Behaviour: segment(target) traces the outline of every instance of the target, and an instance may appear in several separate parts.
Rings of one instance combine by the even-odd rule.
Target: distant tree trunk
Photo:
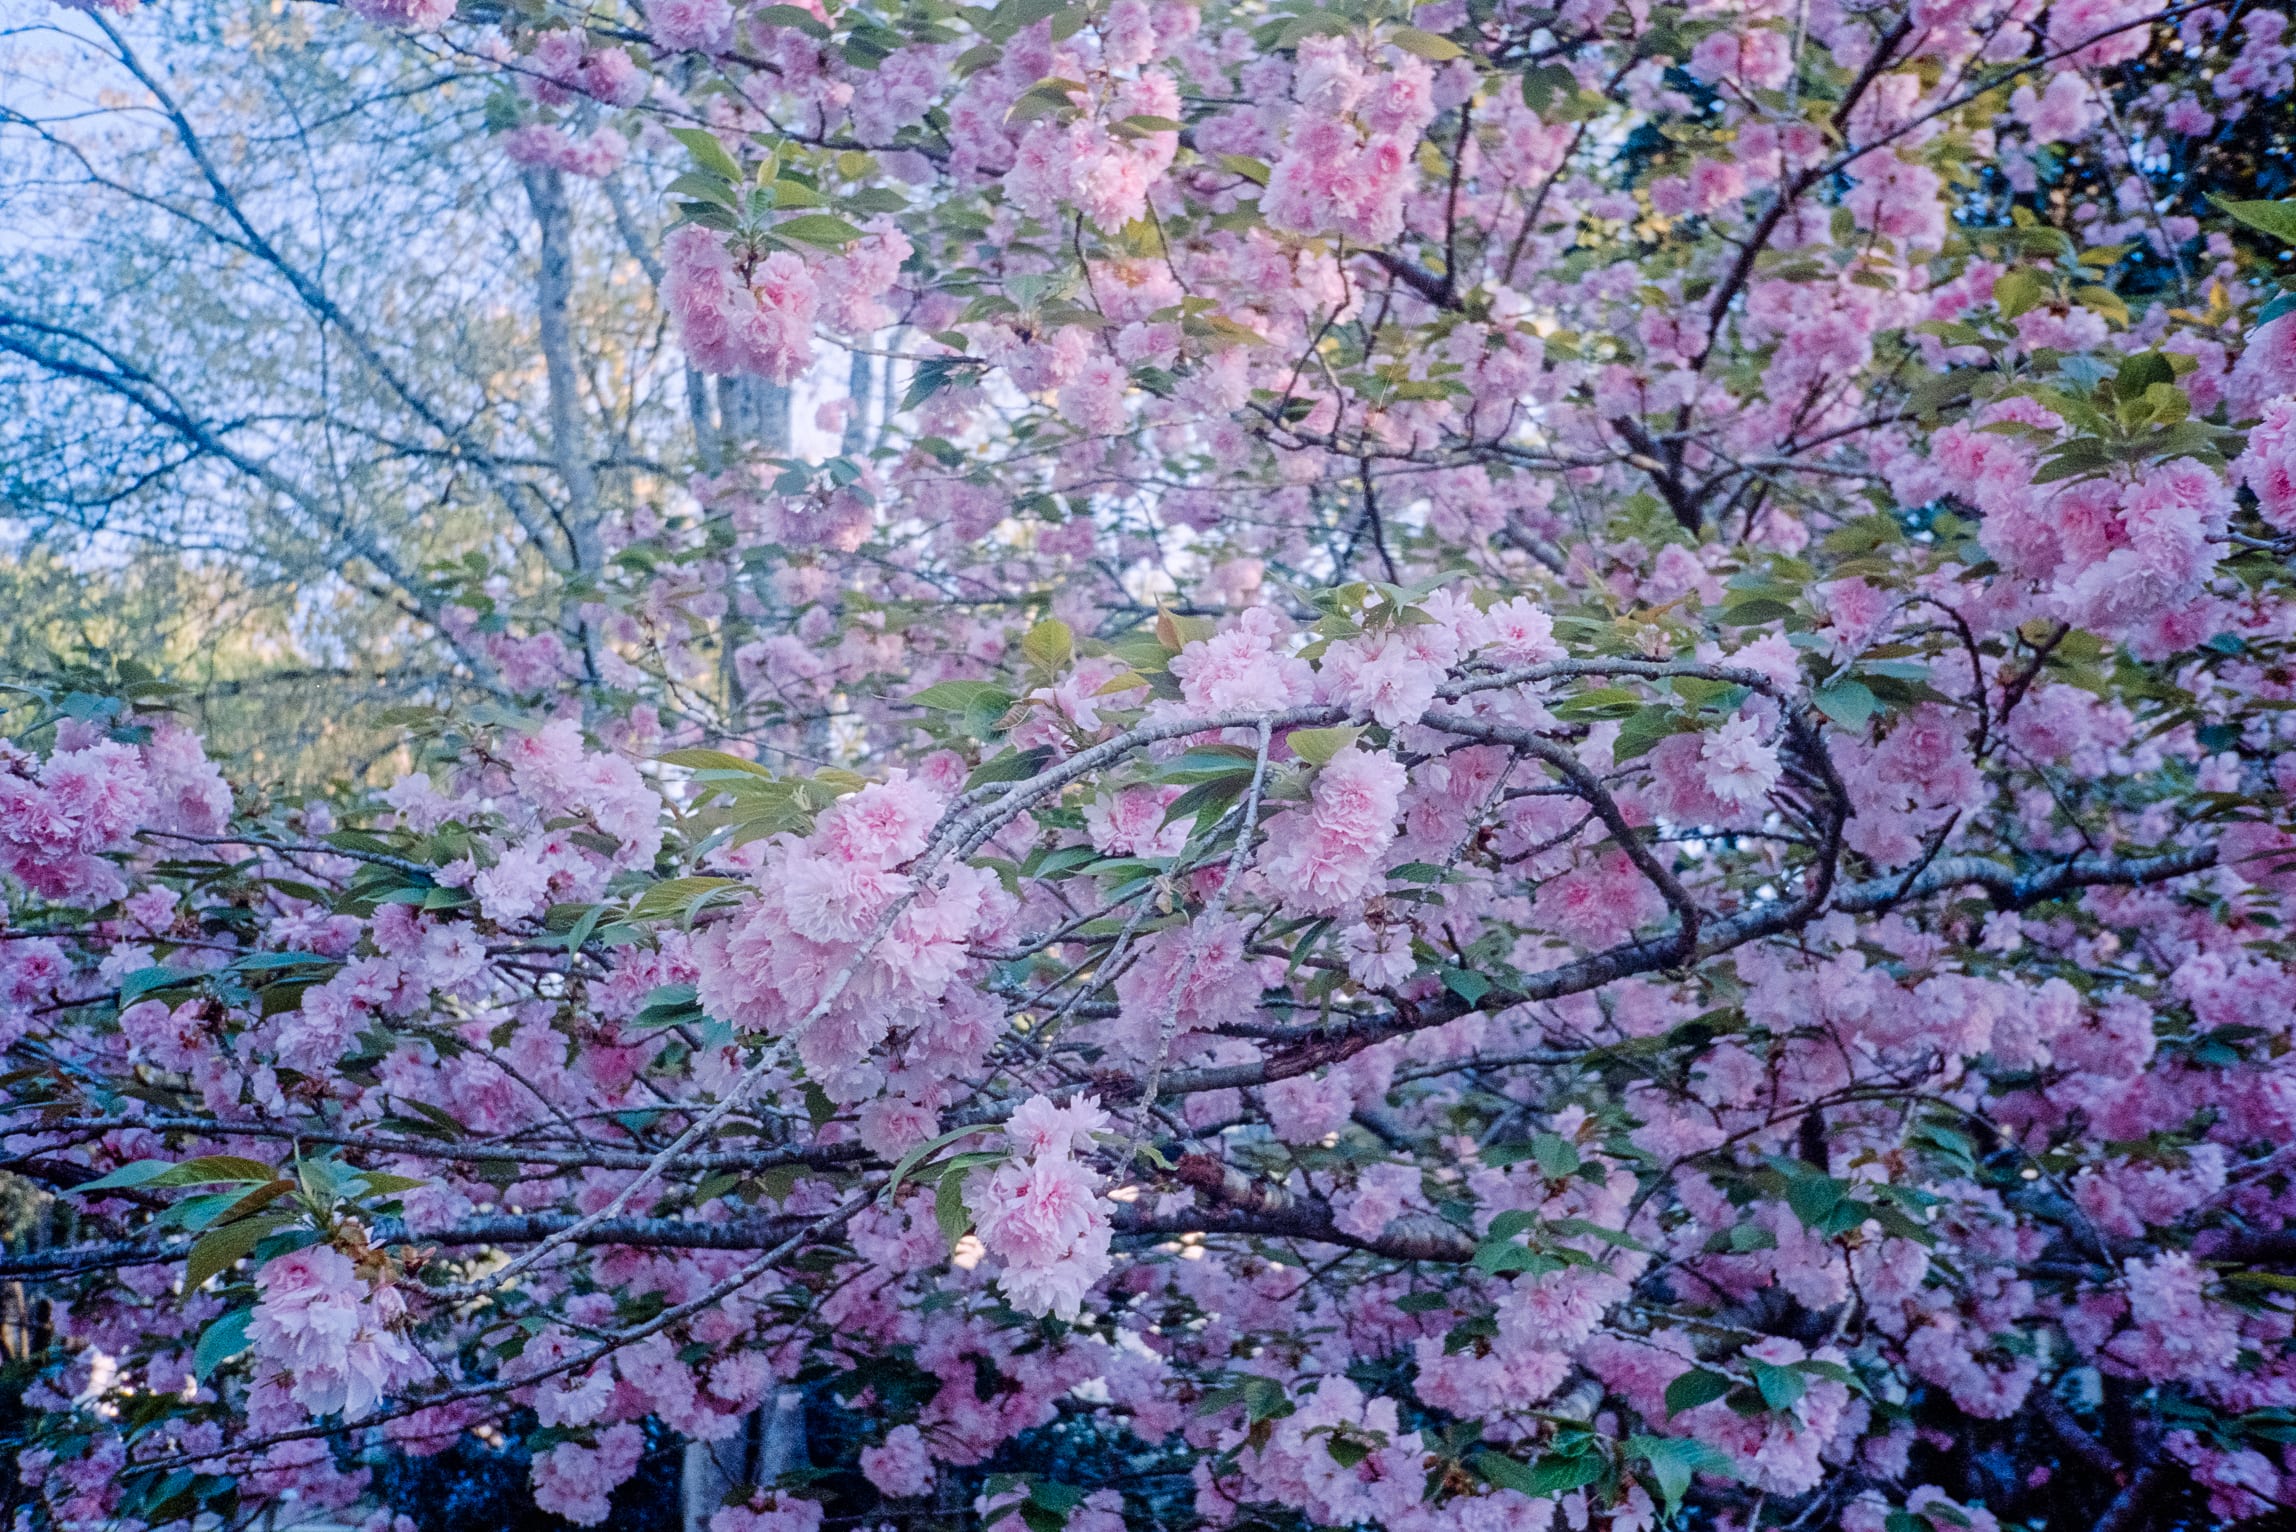
[[[716,1443],[691,1442],[686,1446],[683,1469],[683,1532],[706,1532],[711,1518],[733,1490],[770,1484],[782,1473],[807,1461],[804,1398],[800,1389],[784,1387],[777,1392],[772,1401],[747,1415],[737,1433]]]
[[[567,499],[562,523],[574,569],[583,573],[593,573],[602,563],[599,535],[597,487],[584,440],[583,411],[571,311],[574,270],[571,211],[560,172],[530,167],[524,173],[524,184],[541,238],[537,274],[537,312],[547,380],[553,460]]]
[[[873,383],[873,358],[858,346],[851,353],[849,367],[849,409],[844,423],[840,451],[845,456],[858,458],[868,447]]]
[[[772,455],[785,455],[790,451],[792,398],[790,388],[761,378],[733,375],[718,380],[719,412],[727,457],[736,458],[746,450]]]

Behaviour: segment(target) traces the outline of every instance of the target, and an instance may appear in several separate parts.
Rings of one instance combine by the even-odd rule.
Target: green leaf
[[[734,187],[721,176],[697,171],[688,171],[676,176],[666,189],[668,196],[700,198],[738,214],[740,203]]]
[[[953,357],[928,357],[918,363],[900,407],[904,411],[915,409],[945,387],[976,377],[985,364],[973,358],[957,356]]]
[[[772,226],[770,232],[777,237],[840,251],[862,237],[862,231],[846,220],[831,214],[812,213],[785,220]]]
[[[283,1220],[275,1216],[242,1219],[213,1230],[202,1236],[193,1247],[187,1259],[184,1283],[186,1292],[195,1291],[209,1278],[225,1270],[248,1253],[269,1233],[278,1227]]]
[[[1785,1199],[1800,1221],[1811,1227],[1822,1226],[1842,1201],[1847,1189],[1845,1184],[1830,1177],[1818,1176],[1804,1176],[1790,1179],[1785,1187]]]
[[[1869,688],[1857,680],[1842,680],[1827,686],[1812,694],[1812,702],[1827,718],[1851,733],[1862,733],[1873,716],[1880,709],[1878,700]]]
[[[1551,1269],[1556,1264],[1554,1258],[1540,1251],[1516,1244],[1506,1239],[1490,1239],[1478,1246],[1472,1263],[1487,1275],[1498,1276],[1509,1272]]]
[[[246,1332],[253,1315],[253,1308],[243,1308],[229,1312],[212,1322],[202,1334],[194,1352],[193,1369],[195,1378],[204,1381],[222,1364],[245,1352],[251,1346]]]
[[[1768,596],[1757,596],[1727,604],[1721,616],[1725,625],[1741,627],[1760,625],[1782,620],[1794,616],[1794,609],[1784,602]]]
[[[1069,625],[1057,618],[1047,618],[1032,626],[1022,640],[1021,649],[1026,658],[1050,671],[1066,667],[1074,655],[1074,637]]]
[[[888,1206],[895,1200],[902,1182],[920,1166],[941,1150],[967,1137],[996,1129],[997,1125],[985,1123],[965,1126],[940,1135],[911,1149],[895,1166],[882,1194],[882,1199]]]
[[[2130,322],[2131,314],[2126,302],[2111,289],[2100,285],[2086,285],[2074,289],[2073,298],[2083,306],[2124,326]]]
[[[1037,747],[1027,751],[1018,751],[1009,748],[987,759],[969,774],[964,785],[968,789],[983,785],[1027,780],[1050,763],[1053,753],[1050,747]],[[1091,860],[1089,854],[1080,860]]]
[[[1465,50],[1456,43],[1438,34],[1409,26],[1397,28],[1388,35],[1394,44],[1408,52],[1433,62],[1444,62],[1464,56]]]
[[[1313,766],[1320,767],[1326,765],[1341,751],[1353,745],[1360,736],[1361,730],[1350,725],[1326,728],[1292,730],[1284,737],[1294,755]]]
[[[119,1003],[123,1008],[150,994],[190,983],[198,978],[196,971],[176,969],[164,966],[153,966],[134,971],[124,976],[119,986]]]
[[[1509,1209],[1500,1212],[1493,1217],[1488,1228],[1486,1238],[1503,1242],[1538,1227],[1539,1219],[1535,1213],[1522,1209]],[[1527,1144],[1509,1160],[1491,1160],[1493,1164],[1514,1163],[1529,1151]]]
[[[2040,276],[2028,268],[2017,268],[2004,274],[1996,280],[1994,287],[1995,302],[2004,318],[2013,319],[2036,307],[2043,301],[2046,289]]]
[[[964,1174],[952,1170],[941,1175],[935,1196],[935,1215],[937,1223],[950,1245],[954,1247],[971,1228],[971,1220],[963,1201]]]
[[[2296,1292],[2296,1274],[2253,1270],[2236,1270],[2221,1273],[2221,1279],[2229,1283],[2261,1287],[2284,1292]]]
[[[1559,1180],[1569,1176],[1580,1167],[1580,1154],[1571,1142],[1552,1132],[1540,1132],[1533,1135],[1531,1142],[1533,1153],[1544,1175],[1550,1179]]]
[[[431,1124],[434,1133],[452,1140],[466,1136],[466,1130],[460,1121],[443,1109],[430,1103],[404,1098],[394,1098],[396,1104],[417,1114]]]
[[[1651,1247],[1622,1231],[1598,1224],[1581,1217],[1567,1217],[1549,1222],[1546,1227],[1551,1234],[1567,1238],[1592,1238],[1615,1247],[1646,1253],[1655,1253]]]
[[[1038,81],[1020,94],[1008,111],[1006,122],[1015,125],[1045,116],[1072,117],[1077,109],[1076,97],[1085,93],[1088,87],[1078,81],[1056,77]]]
[[[981,30],[994,39],[1002,41],[1039,21],[1050,18],[1065,8],[1067,0],[1002,0]]]
[[[1162,824],[1168,825],[1193,817],[1199,831],[1220,819],[1228,809],[1243,797],[1250,784],[1251,771],[1237,770],[1198,783],[1188,789],[1167,806]]]
[[[174,1168],[172,1162],[156,1159],[144,1159],[118,1168],[102,1177],[69,1189],[66,1195],[81,1195],[97,1193],[108,1190],[131,1188],[147,1185]]]
[[[701,128],[673,127],[668,130],[674,138],[687,148],[702,169],[738,184],[745,179],[741,166],[714,133]]]
[[[2112,381],[2113,394],[2120,400],[2129,401],[2143,398],[2151,387],[2157,384],[2174,386],[2175,372],[2165,355],[2157,351],[2147,351],[2129,357],[2121,363]]]
[[[274,1167],[252,1159],[236,1156],[218,1155],[200,1157],[177,1165],[150,1180],[149,1184],[165,1186],[190,1186],[223,1183],[258,1183],[271,1181],[278,1174]]]
[[[647,921],[675,916],[683,924],[689,924],[703,908],[743,888],[741,880],[712,876],[690,876],[664,880],[647,888],[629,912],[632,920]]]
[[[219,1227],[252,1217],[277,1199],[294,1191],[297,1184],[281,1176],[258,1186],[224,1205],[211,1217],[192,1227]],[[178,1215],[182,1216],[182,1207],[189,1207],[188,1203],[177,1209]],[[205,1198],[193,1200],[204,1202]]]
[[[1663,1510],[1670,1515],[1690,1486],[1693,1476],[1699,1472],[1722,1474],[1731,1471],[1731,1460],[1718,1450],[1704,1443],[1687,1439],[1635,1434],[1624,1444],[1628,1455],[1648,1462],[1663,1502]]]
[[[968,680],[940,682],[910,696],[908,701],[922,707],[944,711],[967,712],[994,701],[1000,713],[1011,706],[1014,699],[1011,694],[987,682]]]
[[[1682,725],[1674,709],[1662,704],[1653,704],[1638,709],[1622,722],[1613,746],[1613,761],[1621,764],[1647,753],[1663,740],[1681,729]]]
[[[1821,1359],[1808,1359],[1792,1364],[1794,1370],[1840,1383],[1858,1392],[1866,1392],[1866,1385],[1855,1373],[1842,1364]]]
[[[1788,1410],[1803,1397],[1807,1389],[1807,1381],[1801,1373],[1792,1368],[1753,1360],[1750,1365],[1756,1387],[1765,1403],[1771,1410],[1782,1412]]]
[[[796,6],[787,4],[772,4],[751,13],[752,20],[766,25],[792,28],[821,41],[831,37],[831,30],[810,12]]]
[[[1927,378],[1913,388],[1908,397],[1908,408],[1918,417],[1926,418],[1934,416],[1941,410],[1970,396],[1976,383],[1986,374],[1982,368],[1960,368]]]
[[[1512,1490],[1527,1495],[1537,1494],[1535,1473],[1531,1467],[1498,1453],[1486,1451],[1476,1454],[1468,1465],[1487,1482],[1499,1488]]]
[[[1216,162],[1225,169],[1263,187],[1268,184],[1272,171],[1267,163],[1258,159],[1238,154],[1220,154]]]
[[[1525,70],[1521,80],[1521,94],[1526,106],[1543,115],[1559,100],[1570,101],[1578,92],[1577,78],[1568,67],[1557,63],[1547,63]]]
[[[1669,1415],[1678,1415],[1724,1397],[1733,1385],[1728,1377],[1716,1371],[1700,1368],[1682,1374],[1670,1383],[1665,1392],[1665,1402]]]
[[[1549,1454],[1541,1458],[1531,1471],[1532,1489],[1526,1492],[1537,1498],[1551,1499],[1592,1482],[1601,1476],[1605,1466],[1601,1457],[1592,1451],[1577,1455]]]
[[[610,907],[603,903],[588,905],[566,931],[566,949],[571,954],[578,954],[594,933]]]
[[[1440,971],[1445,986],[1470,1005],[1476,1005],[1494,988],[1492,981],[1480,974],[1451,965],[1444,965]]]
[[[2210,199],[2218,208],[2239,222],[2288,243],[2296,244],[2296,200],[2272,201],[2232,201],[2212,195]]]
[[[771,779],[773,774],[768,768],[758,763],[721,751],[701,747],[668,752],[656,758],[661,762],[701,771],[729,771]]]
[[[1066,1515],[1082,1504],[1088,1493],[1085,1489],[1057,1481],[1040,1479],[1030,1483],[1029,1498],[1031,1502],[1057,1514]]]

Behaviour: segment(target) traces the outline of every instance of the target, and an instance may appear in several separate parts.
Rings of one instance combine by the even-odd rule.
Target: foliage
[[[65,1239],[0,1261],[57,1302],[18,1465],[36,1527],[221,1525],[339,1508],[426,1455],[524,1457],[540,1508],[596,1525],[676,1437],[719,1441],[787,1383],[807,1396],[813,1460],[729,1494],[712,1532],[814,1532],[827,1519],[1103,1532],[1128,1524],[1539,1532],[1550,1526],[2213,1526],[2285,1513],[2296,1374],[2289,571],[2296,544],[2296,324],[2269,161],[2291,83],[2280,13],[2059,5],[1209,7],[1040,1],[450,12],[434,0],[359,0],[311,24],[433,89],[483,73],[499,194],[524,218],[514,375],[497,393],[378,287],[349,309],[212,173],[201,204],[293,319],[299,368],[350,355],[313,441],[367,412],[364,468],[297,461],[222,398],[181,411],[81,328],[0,310],[0,344],[304,516],[455,665],[455,687],[389,716],[412,767],[380,793],[231,788],[151,674],[125,666],[28,693],[0,758],[0,996],[10,1168],[79,1210]],[[805,457],[741,424],[839,350],[853,378],[836,451]],[[92,12],[54,27],[138,79],[170,156],[207,142],[132,40],[147,19]],[[607,210],[648,299],[585,307],[579,274]],[[2261,195],[2192,200],[2212,152]],[[454,236],[463,204],[415,201],[412,225]],[[479,535],[424,520],[449,485]]]

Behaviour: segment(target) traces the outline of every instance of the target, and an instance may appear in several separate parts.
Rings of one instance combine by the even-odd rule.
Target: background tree
[[[785,1387],[807,1394],[813,1460],[730,1488],[712,1532],[806,1532],[840,1522],[1517,1529],[1659,1522],[1920,1532],[2076,1515],[2121,1532],[2285,1515],[2291,1331],[2286,558],[2296,521],[2296,318],[2279,283],[2288,204],[2200,201],[2199,177],[2269,173],[2292,70],[2281,14],[2100,4],[1232,9],[1134,3],[448,11],[431,0],[361,0],[326,44],[479,103],[452,144],[532,257],[484,327],[519,364],[477,365],[433,328],[357,325],[431,297],[384,281],[337,315],[308,211],[254,219],[148,65],[121,112],[190,163],[211,233],[298,318],[307,377],[349,345],[338,435],[368,442],[362,475],[204,448],[284,515],[359,485],[454,486],[492,535],[402,590],[401,619],[476,695],[396,718],[412,768],[378,794],[228,788],[146,676],[34,691],[0,767],[9,1163],[74,1220],[0,1268],[39,1297],[38,1442],[17,1460],[35,1524],[168,1526],[342,1507],[423,1456],[526,1458],[538,1506],[595,1525],[677,1438],[721,1442]],[[179,417],[90,343],[105,313],[12,322],[29,375],[125,403],[111,445]],[[824,363],[848,384],[802,454],[776,400]],[[136,78],[144,17],[53,23]],[[215,441],[261,440],[270,416],[217,401]],[[424,234],[470,228],[462,201],[409,199]],[[614,340],[654,293],[665,349]],[[72,313],[69,269],[34,296]]]

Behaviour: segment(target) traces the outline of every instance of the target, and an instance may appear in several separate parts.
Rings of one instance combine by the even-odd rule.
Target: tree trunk
[[[709,1520],[734,1491],[770,1485],[783,1473],[808,1461],[803,1392],[794,1387],[783,1387],[770,1402],[745,1416],[737,1433],[718,1442],[689,1442],[684,1452],[682,1489],[684,1532],[707,1532]]]

